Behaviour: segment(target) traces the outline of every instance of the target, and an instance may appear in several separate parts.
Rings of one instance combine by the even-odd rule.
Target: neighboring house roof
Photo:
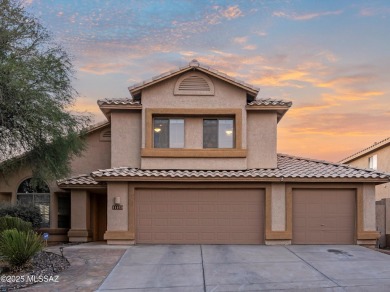
[[[110,169],[99,170],[91,173],[91,177],[96,180],[102,181],[107,180],[146,180],[155,178],[161,180],[167,179],[171,180],[174,179],[209,180],[225,180],[239,179],[248,180],[253,179],[263,181],[277,180],[278,181],[309,181],[314,178],[317,183],[322,179],[327,180],[346,180],[349,182],[354,181],[366,181],[368,180],[380,182],[390,181],[390,176],[386,174],[367,169],[361,169],[339,164],[323,161],[292,156],[283,154],[278,154],[278,167],[274,169],[259,169],[237,170],[144,170],[136,168],[121,167]],[[59,186],[63,188],[63,184]]]
[[[133,85],[128,88],[132,96],[134,96],[139,93],[142,89],[177,75],[192,70],[197,70],[213,76],[235,85],[242,88],[254,96],[258,94],[260,88],[257,87],[237,79],[219,71],[209,66],[205,66],[200,64],[197,60],[193,60],[186,66],[182,67],[160,74],[142,82]]]
[[[390,137],[378,142],[376,142],[372,145],[364,149],[359,151],[356,153],[345,158],[340,161],[340,163],[348,163],[369,153],[379,149],[386,146],[390,145]]]

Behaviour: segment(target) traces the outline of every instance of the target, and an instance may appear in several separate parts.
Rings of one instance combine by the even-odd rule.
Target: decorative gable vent
[[[102,130],[100,134],[100,141],[111,141],[111,130],[109,129],[104,129],[106,130]]]
[[[178,79],[175,86],[174,91],[174,95],[214,95],[214,86],[211,80],[207,75],[197,72],[190,72],[185,74]]]

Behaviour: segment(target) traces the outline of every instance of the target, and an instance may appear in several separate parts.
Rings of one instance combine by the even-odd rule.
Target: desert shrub
[[[0,206],[0,217],[7,216],[16,217],[31,223],[33,228],[38,228],[41,226],[42,218],[39,208],[35,206],[31,205],[20,205],[16,204],[18,205],[4,205]]]
[[[28,231],[32,230],[32,226],[31,222],[27,222],[21,219],[16,217],[12,217],[7,215],[8,216],[0,217],[0,233],[4,231],[5,230],[11,229],[15,229],[21,231]]]
[[[41,236],[33,231],[21,231],[14,229],[4,230],[0,235],[0,255],[3,260],[8,263],[11,267],[15,268],[23,266],[26,262],[30,260],[38,251],[42,250],[43,246],[43,242]]]

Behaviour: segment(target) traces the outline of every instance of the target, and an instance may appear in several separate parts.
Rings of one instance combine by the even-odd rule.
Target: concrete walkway
[[[76,245],[65,245],[63,251],[64,255],[69,261],[71,265],[68,269],[60,273],[59,276],[58,283],[49,282],[47,283],[41,283],[22,289],[24,291],[34,292],[49,291],[87,291],[96,291],[104,279],[111,271],[129,246],[110,246],[100,242],[95,242],[91,243],[88,243]],[[59,254],[60,254],[59,246],[54,246],[45,248],[45,250]]]
[[[100,287],[98,291],[115,291],[150,292],[161,291],[184,292],[251,291],[270,290],[341,291],[390,291],[390,256],[359,246],[250,246],[228,245],[143,245],[130,247],[113,270]]]

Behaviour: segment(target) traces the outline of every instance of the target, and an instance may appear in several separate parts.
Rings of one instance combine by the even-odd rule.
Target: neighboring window
[[[33,205],[39,208],[42,218],[41,227],[50,227],[50,190],[46,183],[42,181],[37,183],[36,186],[32,184],[31,178],[23,181],[19,186],[17,193],[17,200],[19,204],[26,205]]]
[[[203,124],[203,148],[234,148],[234,119],[204,119]]]
[[[153,121],[154,143],[154,148],[184,148],[184,119],[155,118]]]
[[[374,169],[376,170],[377,168],[377,155],[372,155],[374,156],[369,157],[369,168]]]
[[[58,194],[58,228],[70,228],[70,212],[71,208],[70,201],[70,194]]]

